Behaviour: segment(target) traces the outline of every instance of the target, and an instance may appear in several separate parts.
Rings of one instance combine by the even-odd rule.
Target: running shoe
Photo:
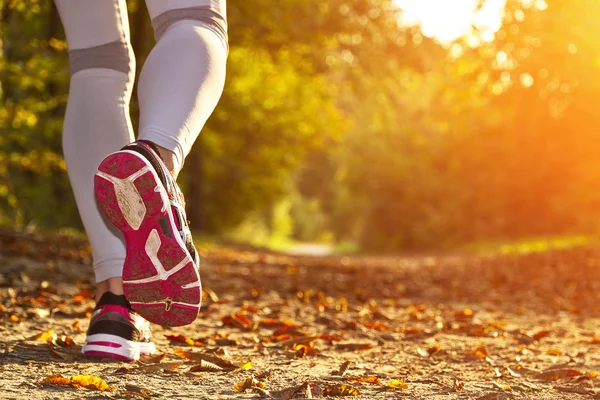
[[[154,343],[150,342],[151,335],[149,323],[133,310],[123,295],[116,295],[107,291],[101,298],[93,312],[87,334],[87,339],[81,351],[85,356],[99,358],[113,358],[123,361],[134,361],[139,359],[141,354],[154,354],[156,350]]]
[[[126,256],[123,272],[124,293],[134,310],[148,321],[164,326],[180,326],[189,324],[195,320],[200,309],[202,292],[199,274],[199,258],[193,243],[186,216],[183,196],[175,180],[160,157],[158,149],[152,142],[136,141],[109,155],[102,161],[94,178],[95,193],[100,206],[109,221],[122,231],[126,244]]]

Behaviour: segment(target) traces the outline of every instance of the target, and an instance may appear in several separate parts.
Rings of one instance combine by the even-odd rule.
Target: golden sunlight
[[[493,41],[495,32],[500,29],[507,0],[485,0],[482,5],[478,7],[479,0],[394,0],[402,11],[401,23],[407,25],[420,25],[423,35],[435,39],[445,46],[462,37],[466,37],[474,45],[483,41],[489,42]]]

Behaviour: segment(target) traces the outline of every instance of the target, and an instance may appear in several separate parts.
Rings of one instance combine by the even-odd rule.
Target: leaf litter
[[[100,376],[113,376],[117,396],[144,398],[156,396],[175,397],[172,393],[198,393],[198,387],[212,387],[212,398],[232,398],[238,387],[264,398],[286,398],[346,397],[407,396],[418,399],[442,399],[450,392],[460,392],[475,399],[502,400],[524,395],[533,399],[568,399],[576,395],[596,395],[598,334],[600,323],[595,317],[600,301],[600,292],[593,282],[600,282],[596,269],[579,269],[579,265],[593,264],[600,255],[595,249],[561,250],[542,255],[417,259],[353,257],[299,257],[225,248],[203,253],[207,266],[203,278],[212,285],[198,322],[188,328],[167,330],[154,326],[154,339],[162,352],[129,364],[90,363],[79,354],[93,303],[90,266],[61,267],[85,261],[76,254],[88,254],[86,249],[58,254],[45,251],[40,240],[40,251],[52,260],[41,262],[0,254],[5,267],[0,274],[0,282],[11,282],[0,287],[0,331],[6,335],[0,350],[10,363],[3,366],[0,378],[7,385],[24,384],[28,371],[36,371],[38,382],[55,387],[109,390]],[[64,282],[56,283],[48,279],[48,268],[60,272]],[[55,366],[66,366],[76,373],[57,374]],[[165,374],[177,376],[175,381],[163,379]],[[585,317],[586,326],[576,323]]]

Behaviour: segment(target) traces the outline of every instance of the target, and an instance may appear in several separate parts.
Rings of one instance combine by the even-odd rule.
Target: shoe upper
[[[200,262],[198,254],[193,242],[191,233],[185,210],[185,199],[179,187],[171,173],[166,167],[161,157],[157,146],[150,141],[139,140],[125,146],[122,150],[130,150],[138,152],[147,159],[154,168],[158,176],[166,190],[169,200],[171,208],[171,212],[180,236],[197,268]]]
[[[130,305],[123,295],[116,295],[111,292],[105,292],[92,313],[90,324],[87,333],[88,337],[93,335],[100,334],[116,335],[126,340],[137,342],[149,342],[151,338],[151,332],[149,322],[132,310]]]

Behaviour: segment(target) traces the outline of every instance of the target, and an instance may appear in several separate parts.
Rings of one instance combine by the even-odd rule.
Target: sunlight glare
[[[489,42],[494,39],[494,35],[501,27],[507,0],[487,0],[478,9],[479,0],[394,0],[402,11],[401,24],[406,25],[420,25],[423,35],[433,38],[442,44],[447,45],[461,37],[477,36],[483,41]]]

